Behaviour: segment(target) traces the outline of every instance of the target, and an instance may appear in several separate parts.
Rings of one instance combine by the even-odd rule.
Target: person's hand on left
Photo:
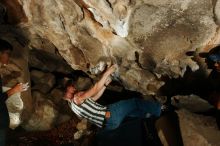
[[[27,91],[29,87],[28,83],[22,84],[24,83],[20,83],[16,85],[11,89],[7,91],[8,96],[10,96],[16,93]]]
[[[27,91],[29,87],[28,83],[22,84],[24,83],[20,83],[16,85],[11,89],[15,92],[15,93]]]

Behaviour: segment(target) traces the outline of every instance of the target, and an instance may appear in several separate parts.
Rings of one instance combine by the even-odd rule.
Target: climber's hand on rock
[[[24,84],[22,84],[22,87],[23,91],[27,91],[29,87],[29,83],[28,82]]]
[[[7,91],[8,96],[10,96],[16,93],[27,91],[29,87],[28,83],[22,84],[24,83],[20,83],[16,85],[11,89]]]
[[[117,68],[118,67],[117,64],[115,64],[111,66],[106,70],[106,72],[109,76],[110,75],[114,72],[115,72],[115,71]]]

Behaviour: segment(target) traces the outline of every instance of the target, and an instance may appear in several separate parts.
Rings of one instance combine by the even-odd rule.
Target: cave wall
[[[113,63],[117,63],[119,66],[118,74],[120,81],[127,89],[138,91],[144,94],[154,94],[163,85],[163,81],[159,80],[161,76],[168,76],[172,78],[183,76],[187,66],[188,66],[194,71],[199,68],[196,62],[192,61],[190,57],[185,55],[186,51],[191,51],[206,52],[220,42],[219,27],[219,1],[203,0],[188,0],[184,1],[168,0],[159,0],[155,1],[149,0],[138,1],[124,0],[119,1],[115,0],[103,1],[96,0],[92,1],[82,0],[64,0],[66,1],[52,0],[43,1],[37,0],[7,0],[0,0],[7,11],[7,19],[4,18],[6,24],[15,25],[20,31],[25,32],[25,36],[28,40],[27,45],[31,48],[37,48],[52,52],[57,49],[62,57],[68,62],[73,69],[78,70],[82,70],[89,74],[93,74],[101,72],[104,68],[105,64]],[[100,63],[104,64],[100,68]]]

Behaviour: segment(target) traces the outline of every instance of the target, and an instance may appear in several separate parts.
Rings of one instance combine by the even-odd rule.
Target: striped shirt
[[[73,112],[79,116],[80,117],[85,118],[92,123],[98,126],[99,127],[103,127],[104,119],[105,121],[105,116],[107,108],[106,106],[101,105],[94,101],[90,98],[87,98],[82,104],[78,105],[73,102],[75,101],[69,101],[69,105]]]

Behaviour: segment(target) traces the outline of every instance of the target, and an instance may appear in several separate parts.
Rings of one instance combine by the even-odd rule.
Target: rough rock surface
[[[58,113],[56,109],[54,107],[53,103],[48,100],[38,98],[36,102],[34,103],[36,103],[35,107],[35,111],[34,112],[30,118],[24,126],[25,129],[31,131],[41,131],[48,130],[54,127],[56,119],[57,119]]]
[[[220,135],[220,131],[219,131],[214,118],[210,117],[207,117],[199,115],[193,114],[185,110],[181,110],[177,112],[180,120],[180,125],[181,133],[183,140],[184,146],[202,146],[200,145],[208,146],[208,145],[212,146],[216,146],[220,145],[220,140],[219,142]]]
[[[93,85],[90,78],[84,77],[79,77],[76,82],[76,86],[78,90],[84,90],[88,89]]]
[[[56,104],[58,105],[62,102],[63,98],[62,100],[63,94],[64,94],[62,90],[58,89],[53,89],[51,92],[51,100]]]
[[[208,111],[213,108],[215,107],[213,106],[212,105],[208,103],[209,102],[203,99],[201,99],[201,97],[195,95],[185,96],[181,96],[179,95],[177,96],[172,97],[172,105],[173,105],[179,108],[183,108],[186,109],[191,112],[204,112]]]
[[[215,11],[215,16],[216,22],[219,26],[220,22],[220,1],[219,0],[216,2]]]
[[[110,62],[118,64],[120,68],[117,75],[124,86],[129,89],[138,91],[144,94],[154,94],[163,84],[159,77],[164,76],[177,77],[183,75],[188,65],[193,70],[198,69],[198,65],[185,55],[186,52],[196,50],[203,51],[207,51],[216,44],[220,42],[219,28],[218,24],[219,20],[219,0],[215,2],[210,0],[189,0],[185,1],[167,0],[159,0],[155,1],[151,0],[138,1],[122,0],[105,0],[101,1],[97,0],[92,1],[82,0],[78,0],[74,1],[70,0],[63,1],[53,0],[43,1],[29,0],[20,0],[15,3],[7,2],[3,0],[3,4],[10,13],[7,14],[10,19],[5,22],[16,24],[20,31],[25,31],[25,35],[29,43],[29,48],[36,48],[45,50],[52,52],[57,49],[62,57],[69,63],[72,68],[83,71],[90,74],[91,69],[96,70],[102,70],[105,68],[99,68],[99,63],[103,62],[106,64]],[[15,9],[16,5],[20,9]]]
[[[44,73],[40,71],[34,70],[32,70],[31,73],[31,78],[34,84],[34,87],[33,85],[32,90],[42,91],[40,92],[44,93],[48,93],[54,86],[56,82],[55,77],[53,74],[49,73]]]
[[[38,50],[34,49],[30,51],[29,59],[29,63],[30,67],[39,69],[46,72],[53,72],[66,73],[70,73],[72,71],[71,67],[67,65],[67,64],[60,55],[56,54],[56,51],[52,52],[47,52],[47,50],[46,49],[42,50]],[[50,46],[47,48],[51,48]],[[47,47],[46,45],[45,47]]]

